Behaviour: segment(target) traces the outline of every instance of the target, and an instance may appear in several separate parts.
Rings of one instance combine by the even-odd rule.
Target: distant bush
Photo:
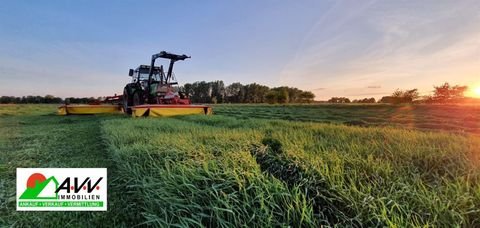
[[[333,97],[327,101],[330,103],[351,103],[350,99],[345,97]]]
[[[356,100],[358,99],[352,101],[352,103],[374,103],[376,102],[375,98],[371,97],[373,98],[368,98],[360,99]]]
[[[462,86],[458,85],[452,86],[448,83],[446,82],[442,85],[438,86],[434,86],[434,92],[433,96],[429,97],[427,97],[426,102],[429,103],[456,103],[464,101],[465,99],[464,93],[467,91],[468,87],[466,86]]]
[[[24,104],[31,103],[29,104],[49,103],[60,103],[64,100],[62,98],[53,96],[54,95],[47,95],[45,96],[25,96],[21,97],[7,96],[1,96],[0,99],[0,103],[3,104]]]
[[[381,103],[390,103],[394,104],[407,103],[412,103],[417,100],[418,100],[419,96],[419,94],[418,89],[414,89],[402,91],[398,89],[392,93],[392,95],[383,97],[378,101]]]
[[[398,89],[389,96],[385,96],[380,99],[378,103],[390,103],[394,104],[407,103],[467,103],[478,103],[478,99],[472,98],[466,98],[464,95],[468,88],[467,86],[462,86],[458,85],[452,86],[446,82],[439,86],[434,86],[434,91],[433,95],[427,95],[420,98],[419,94],[417,89],[407,90],[403,91]]]
[[[401,97],[387,96],[383,96],[379,101],[379,103],[389,103],[394,104],[407,103],[411,103],[412,101]]]
[[[105,99],[105,97],[100,97],[96,98],[92,97],[86,97],[82,98],[70,97],[66,98],[65,100],[59,97],[56,97],[52,95],[48,95],[44,96],[25,96],[21,97],[7,96],[1,96],[0,99],[0,104],[59,104],[64,102],[68,104],[68,103],[79,104],[88,104],[97,103],[100,101]]]

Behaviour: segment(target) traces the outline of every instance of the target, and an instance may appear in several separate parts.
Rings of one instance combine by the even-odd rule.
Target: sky
[[[289,86],[311,91],[316,95],[316,100],[325,100],[334,96],[344,96],[352,99],[368,97],[379,98],[396,90],[418,88],[423,95],[431,93],[433,86],[445,83],[467,85],[473,88],[480,87],[480,0],[446,1],[437,0],[427,1],[322,1],[318,0],[198,1],[88,1],[84,0],[46,1],[25,1],[19,0],[0,3],[0,95],[22,96],[51,94],[62,97],[94,97],[120,94],[125,84],[129,82],[128,69],[149,62],[152,54],[165,50],[174,53],[191,55],[191,59],[176,64],[175,71],[180,84],[188,82],[222,80],[227,84],[235,82],[264,84],[271,87]]]

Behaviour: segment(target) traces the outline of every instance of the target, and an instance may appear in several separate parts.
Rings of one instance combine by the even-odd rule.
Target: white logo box
[[[17,211],[107,211],[107,168],[17,168],[16,188],[17,200],[16,205]]]

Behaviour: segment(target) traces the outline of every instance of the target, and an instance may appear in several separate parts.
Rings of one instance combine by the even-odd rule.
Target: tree
[[[226,97],[225,98],[227,102],[235,103],[239,103],[242,101],[241,97],[241,93],[243,89],[243,85],[241,83],[237,82],[235,83],[233,83],[226,87],[225,93]]]
[[[442,103],[451,102],[458,102],[464,99],[464,94],[468,88],[467,86],[460,86],[458,85],[452,86],[448,83],[446,81],[443,85],[439,86],[434,86],[434,94],[431,101],[436,102]]]
[[[289,94],[288,87],[278,87],[271,89],[276,92],[276,102],[279,103],[288,103],[289,101]]]
[[[212,103],[214,100],[214,103],[222,103],[224,102],[225,94],[225,89],[224,82],[220,80],[218,81],[214,81],[209,83],[211,88],[211,95]]]
[[[352,103],[374,103],[376,102],[375,98],[371,97],[373,98],[368,98],[358,99],[357,101],[357,99],[352,101]]]
[[[272,104],[277,103],[277,92],[272,90],[270,90],[265,96],[265,101],[268,103]]]
[[[194,82],[192,85],[193,92],[193,96],[191,97],[192,101],[192,102],[201,103],[210,103],[211,101],[211,84],[204,81],[199,81],[201,82]]]
[[[309,103],[314,101],[315,96],[312,92],[308,91],[302,91],[300,94],[300,102],[303,103]]]
[[[407,100],[411,102],[412,102],[418,99],[419,98],[419,94],[418,89],[415,88],[415,89],[408,90],[404,91],[403,98],[404,96],[405,100]]]
[[[52,95],[46,95],[44,98],[44,103],[61,103],[62,101],[62,99],[58,97],[56,97]]]
[[[243,86],[244,95],[243,100],[244,103],[260,103],[264,102],[266,94],[270,90],[269,87],[257,84],[254,83]]]
[[[0,103],[4,104],[7,103],[13,103],[17,104],[22,103],[49,103],[62,103],[63,99],[59,97],[56,97],[52,95],[46,95],[45,97],[39,96],[26,96],[20,97],[8,96],[4,96],[0,97]]]
[[[181,89],[187,96],[188,97],[189,97],[193,95],[193,85],[190,83],[186,83]]]
[[[303,91],[299,89],[291,87],[286,87],[286,89],[288,92],[289,102],[292,103],[300,102],[301,93],[303,92]]]
[[[382,103],[390,103],[395,104],[402,103],[400,102],[398,97],[390,96],[384,96],[377,102]]]
[[[343,97],[333,97],[327,101],[330,103],[349,103],[352,102],[348,99],[350,98]]]
[[[405,90],[405,91],[398,89],[396,89],[392,94],[391,96],[387,96],[383,97],[382,98],[379,102],[384,103],[391,103],[395,104],[406,103],[411,103],[418,99],[419,98],[419,94],[418,89]]]

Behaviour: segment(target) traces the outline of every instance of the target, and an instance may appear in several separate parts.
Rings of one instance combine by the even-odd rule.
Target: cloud
[[[325,90],[327,89],[325,88],[317,88],[313,89],[314,91]]]
[[[368,89],[379,89],[382,87],[379,85],[373,85],[371,86],[367,86]]]
[[[359,93],[347,94],[347,96],[352,96],[356,97],[361,96],[372,96],[385,95],[390,93],[386,92],[372,92],[370,93]]]

